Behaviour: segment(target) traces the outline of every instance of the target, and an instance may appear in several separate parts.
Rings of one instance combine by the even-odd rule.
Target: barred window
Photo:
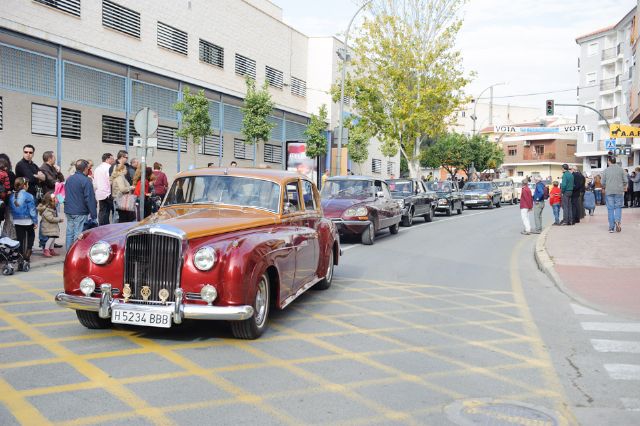
[[[390,161],[388,162],[387,163],[387,173],[388,175],[395,174],[395,162]]]
[[[276,88],[281,89],[283,88],[283,72],[268,66],[266,66],[265,69],[266,78],[269,85]]]
[[[137,38],[140,38],[140,13],[120,5],[108,0],[103,0],[102,6],[102,22],[103,26],[110,28]]]
[[[108,116],[102,116],[102,142],[112,144],[125,145],[126,137],[126,129],[125,125],[126,121],[125,118],[116,117]]]
[[[200,154],[219,157],[223,155],[223,147],[221,141],[220,135],[209,135],[204,138],[204,142],[200,144]]]
[[[378,174],[380,174],[382,169],[382,161],[379,159],[372,159],[372,172]]]
[[[61,113],[61,138],[80,139],[81,137],[81,111],[72,109],[62,108]]]
[[[235,74],[242,76],[247,76],[255,80],[256,78],[256,61],[236,53],[235,56]]]
[[[3,130],[3,99],[4,98],[0,97],[0,130]]]
[[[282,163],[283,150],[281,145],[265,144],[264,147],[264,161],[269,163],[273,163],[280,164]]]
[[[57,108],[53,106],[32,103],[32,134],[51,136],[57,136]],[[81,139],[81,111],[66,108],[62,108],[61,113],[61,137],[66,138],[77,139]]]
[[[177,128],[166,126],[158,126],[156,134],[157,139],[158,143],[158,149],[165,150],[174,151],[178,152],[178,138],[176,134]],[[186,144],[183,140],[180,147],[182,152],[186,152]]]
[[[183,31],[158,21],[157,26],[157,42],[158,46],[163,47],[181,54],[187,55],[188,51],[188,34]]]
[[[291,79],[291,93],[296,96],[302,97],[306,97],[306,83],[305,81],[292,76]]]
[[[32,103],[32,113],[31,122],[32,134],[55,136],[57,135],[57,126],[56,107],[40,104]]]
[[[206,41],[200,38],[199,45],[199,56],[200,60],[206,63],[216,66],[220,68],[224,68],[224,49],[221,47]]]
[[[35,0],[35,2],[45,5],[70,14],[76,16],[80,16],[81,9],[80,0]]]
[[[254,160],[254,145],[247,145],[243,139],[235,138],[234,141],[234,158],[239,159]]]

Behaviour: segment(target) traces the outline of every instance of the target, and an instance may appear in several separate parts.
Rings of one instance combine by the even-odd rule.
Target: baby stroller
[[[21,271],[28,272],[30,269],[30,263],[24,259],[20,251],[20,243],[7,237],[0,238],[0,258],[4,263],[2,270],[2,274],[6,276],[14,274],[16,268]]]

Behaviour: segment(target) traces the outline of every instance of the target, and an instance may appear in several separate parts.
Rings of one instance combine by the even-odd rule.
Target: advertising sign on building
[[[287,149],[286,166],[287,170],[296,172],[306,176],[314,182],[318,183],[318,163],[317,159],[313,159],[306,156],[306,143],[302,142],[287,142]]]

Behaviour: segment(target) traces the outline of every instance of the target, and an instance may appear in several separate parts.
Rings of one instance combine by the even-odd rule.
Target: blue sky
[[[635,0],[470,0],[464,9],[465,20],[457,42],[464,58],[464,69],[478,73],[475,79],[466,89],[471,96],[476,96],[486,87],[497,82],[507,82],[504,86],[495,86],[496,103],[540,107],[542,113],[545,99],[554,99],[558,102],[575,103],[575,89],[578,84],[577,62],[578,50],[575,38],[583,34],[615,24],[637,4]],[[283,8],[284,21],[307,35],[333,35],[345,31],[349,20],[358,7],[358,0],[270,0]],[[564,90],[564,92],[534,96],[498,98],[504,96]],[[573,114],[575,110],[567,108],[557,112]]]

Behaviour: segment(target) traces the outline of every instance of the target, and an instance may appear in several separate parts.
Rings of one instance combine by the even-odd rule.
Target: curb
[[[64,257],[60,256],[62,257],[58,259],[52,259],[43,261],[35,262],[31,262],[30,267],[31,265],[31,269],[37,268],[41,268],[54,265],[63,264],[64,262]]]
[[[547,235],[551,229],[550,225],[538,236],[535,247],[534,257],[539,269],[551,280],[558,290],[574,301],[584,306],[601,312],[605,312],[601,307],[575,294],[567,288],[555,269],[553,260],[546,250],[546,244]]]

